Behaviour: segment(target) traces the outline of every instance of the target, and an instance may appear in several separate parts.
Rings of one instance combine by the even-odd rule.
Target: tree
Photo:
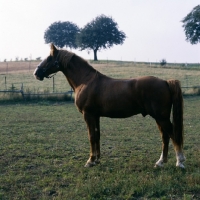
[[[57,46],[61,48],[62,48],[65,46],[67,47],[76,49],[77,48],[76,39],[76,35],[79,31],[79,29],[77,25],[73,23],[69,22],[63,22],[57,21],[59,22],[55,22],[49,26],[46,30],[44,34],[44,37],[45,43],[53,43]]]
[[[118,30],[118,24],[110,17],[108,17],[104,15],[99,15],[101,16],[98,16],[93,20],[87,24],[86,24],[84,28],[82,28],[80,32],[77,36],[77,43],[78,45],[81,49],[82,50],[86,49],[93,50],[94,54],[94,59],[96,62],[97,58],[97,51],[101,49],[106,49],[112,47],[115,43],[115,45],[119,44],[123,44],[124,40],[125,40],[126,36],[124,32]]]
[[[41,60],[41,57],[37,57],[36,60],[39,61]]]
[[[193,10],[181,21],[184,23],[183,25],[186,37],[186,40],[190,42],[192,44],[198,44],[196,43],[200,42],[200,5],[197,6],[193,8]]]
[[[167,63],[166,59],[162,59],[160,62],[160,64],[161,66],[165,66]]]

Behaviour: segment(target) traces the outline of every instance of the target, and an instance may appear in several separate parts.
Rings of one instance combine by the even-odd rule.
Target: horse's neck
[[[95,75],[96,74],[96,70],[93,68],[86,62],[78,58],[76,59],[72,59],[68,65],[64,70],[63,72],[67,79],[71,87],[75,90],[78,88],[82,87],[82,85],[86,85]]]

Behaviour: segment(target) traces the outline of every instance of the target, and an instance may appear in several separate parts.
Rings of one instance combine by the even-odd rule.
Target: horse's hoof
[[[155,164],[154,168],[163,168],[165,166],[163,165],[159,165]]]
[[[185,169],[185,165],[184,167],[183,163],[186,159],[186,158],[183,154],[179,154],[177,157],[176,167],[178,167],[184,169]]]
[[[91,167],[95,166],[97,164],[94,162],[87,162],[84,167],[88,168]]]
[[[157,162],[156,163],[154,167],[156,168],[160,167],[160,168],[164,167],[164,166],[163,162],[159,161]]]
[[[185,169],[185,167],[182,163],[178,162],[180,163],[176,163],[176,167],[178,167],[184,169]]]

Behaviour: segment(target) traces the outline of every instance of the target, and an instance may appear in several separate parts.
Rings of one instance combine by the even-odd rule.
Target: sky
[[[126,34],[127,38],[122,45],[115,45],[109,49],[104,49],[98,52],[97,55],[99,60],[114,60],[142,62],[158,62],[165,58],[167,62],[178,63],[200,63],[200,44],[192,45],[187,42],[181,20],[196,6],[200,4],[199,0],[16,0],[0,0],[0,62],[7,58],[7,61],[14,60],[18,57],[19,59],[30,58],[34,59],[38,57],[44,58],[48,56],[50,51],[49,44],[45,44],[44,37],[45,30],[53,23],[57,21],[69,21],[74,23],[81,28],[101,14],[111,17],[118,25],[118,29]],[[93,59],[93,52],[85,50],[81,51],[72,49],[73,52],[86,59]]]

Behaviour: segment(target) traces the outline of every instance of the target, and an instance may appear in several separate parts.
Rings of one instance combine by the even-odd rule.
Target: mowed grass
[[[153,119],[147,115],[144,119],[141,115],[134,116],[126,119],[119,119],[101,118],[101,164],[91,168],[83,168],[89,156],[89,144],[86,126],[81,114],[77,110],[73,103],[57,102],[59,103],[44,102],[28,104],[4,104],[0,105],[1,114],[0,117],[0,200],[9,199],[77,199],[117,199],[121,200],[128,199],[200,199],[200,136],[199,132],[200,128],[200,96],[184,98],[185,105],[184,116],[185,138],[184,152],[187,158],[185,165],[185,170],[175,168],[176,161],[173,147],[170,142],[169,155],[169,160],[163,169],[153,167],[160,156],[161,150],[161,141],[158,129]]]

